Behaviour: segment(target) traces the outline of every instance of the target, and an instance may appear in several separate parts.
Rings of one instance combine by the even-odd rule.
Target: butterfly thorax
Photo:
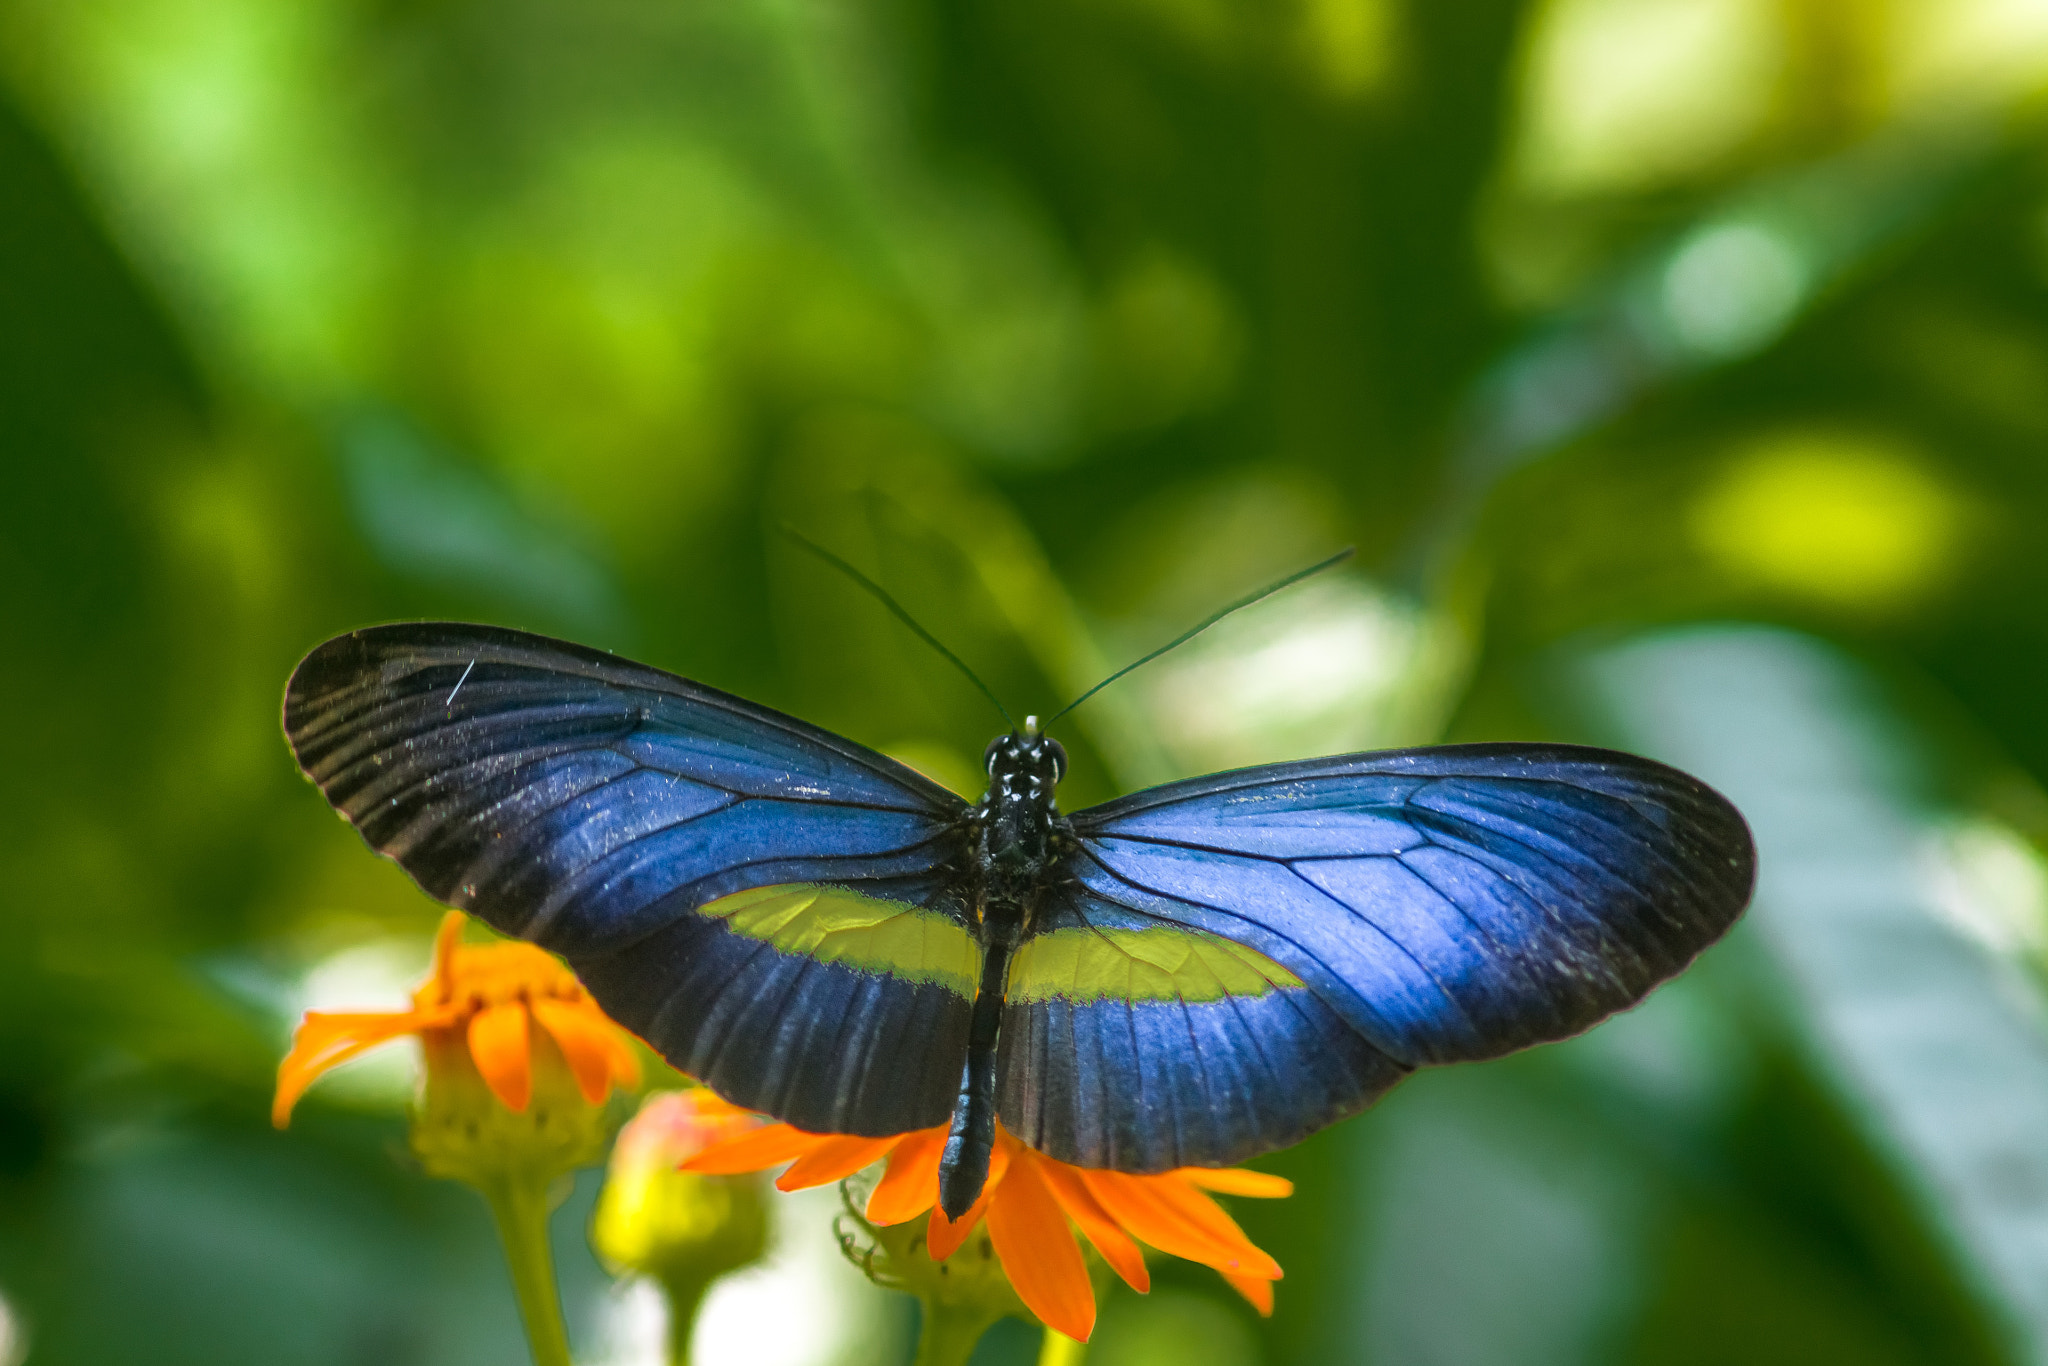
[[[976,927],[984,948],[995,943],[1016,944],[1027,933],[1038,893],[1067,852],[1071,837],[1067,822],[1057,810],[1054,791],[1066,768],[1066,755],[1058,742],[1039,733],[1033,719],[1027,719],[1025,730],[996,738],[987,749],[989,789],[970,817],[972,862],[977,886]]]

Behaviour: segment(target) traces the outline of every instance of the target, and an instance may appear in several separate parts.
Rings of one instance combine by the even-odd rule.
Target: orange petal
[[[879,1159],[900,1141],[902,1135],[874,1138],[834,1134],[794,1162],[774,1183],[782,1191],[793,1191],[817,1186],[840,1180],[866,1167]]]
[[[1194,1186],[1225,1194],[1255,1198],[1285,1198],[1293,1195],[1294,1185],[1290,1180],[1267,1173],[1241,1168],[1216,1168],[1186,1167],[1166,1174]]]
[[[933,1207],[937,1198],[937,1172],[947,1134],[946,1125],[905,1135],[891,1153],[886,1173],[870,1196],[865,1214],[870,1222],[880,1225],[893,1225],[917,1217]]]
[[[687,1089],[697,1114],[704,1117],[728,1116],[735,1117],[754,1117],[757,1112],[730,1102],[707,1086],[695,1083]]]
[[[641,1066],[639,1056],[629,1040],[614,1031],[608,1034],[615,1046],[610,1057],[612,1085],[620,1087],[633,1087],[638,1085],[641,1079]]]
[[[1142,1178],[1106,1170],[1080,1169],[1084,1181],[1109,1214],[1133,1235],[1170,1254],[1205,1264],[1218,1269],[1266,1279],[1279,1279],[1282,1273],[1277,1263],[1245,1238],[1241,1231],[1208,1197],[1178,1181],[1161,1177]]]
[[[468,1045],[475,1064],[490,1090],[508,1109],[523,1113],[531,1097],[532,1078],[529,1035],[529,1011],[524,1003],[515,1001],[487,1007],[472,1017],[468,1029]]]
[[[1274,1283],[1270,1280],[1227,1272],[1221,1272],[1223,1279],[1248,1301],[1263,1317],[1271,1317],[1274,1306]]]
[[[592,1007],[575,1005],[548,998],[535,998],[531,1003],[532,1013],[560,1048],[586,1101],[594,1106],[603,1102],[620,1070],[620,1055],[632,1079],[637,1079],[637,1063],[616,1028]]]
[[[444,916],[437,930],[433,947],[431,982],[433,989],[432,1000],[443,1003],[453,1001],[455,997],[455,983],[454,962],[466,918],[463,912],[451,909]]]
[[[1086,1265],[1060,1204],[1040,1177],[1041,1162],[1027,1151],[1013,1159],[1005,1179],[987,1214],[991,1243],[1020,1299],[1044,1324],[1077,1341],[1086,1341],[1091,1334],[1097,1311]]]
[[[807,1153],[832,1136],[809,1134],[776,1122],[715,1144],[680,1164],[680,1170],[702,1174],[731,1175],[757,1171],[782,1164]]]
[[[279,1066],[272,1116],[275,1127],[285,1128],[298,1098],[324,1072],[382,1043],[421,1028],[425,1020],[418,1012],[370,1012],[348,1013],[307,1012],[295,1034],[292,1047]]]
[[[980,1221],[1009,1166],[1010,1158],[1006,1146],[999,1142],[992,1154],[989,1173],[980,1195],[957,1223],[947,1218],[942,1208],[934,1204],[927,1233],[927,1249],[932,1259],[942,1261],[951,1256],[964,1243],[976,1224]],[[936,1201],[936,1179],[933,1196]]]
[[[1249,1240],[1240,1227],[1212,1198],[1185,1182],[1176,1180],[1169,1175],[1150,1178],[1143,1182],[1160,1201],[1204,1234],[1232,1251],[1244,1264],[1220,1268],[1263,1279],[1279,1280],[1283,1273],[1277,1262]]]
[[[1039,1163],[1039,1172],[1064,1211],[1079,1226],[1102,1257],[1123,1280],[1139,1293],[1149,1293],[1149,1274],[1140,1248],[1111,1217],[1090,1192],[1076,1169],[1048,1158]]]

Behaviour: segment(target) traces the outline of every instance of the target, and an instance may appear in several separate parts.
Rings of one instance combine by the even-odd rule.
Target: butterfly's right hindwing
[[[958,1081],[976,953],[959,896],[960,799],[888,759],[814,727],[674,676],[559,641],[486,627],[427,623],[372,628],[330,640],[304,660],[287,687],[284,728],[303,769],[374,848],[397,861],[431,895],[563,955],[612,1016],[731,1099],[811,1130],[882,1135],[941,1123]]]

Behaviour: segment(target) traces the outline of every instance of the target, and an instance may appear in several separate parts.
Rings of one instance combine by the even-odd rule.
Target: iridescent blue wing
[[[1413,1067],[1487,1058],[1572,1034],[1637,1001],[1724,933],[1747,905],[1754,877],[1753,844],[1738,812],[1704,784],[1660,764],[1615,752],[1547,745],[1479,745],[1343,756],[1221,774],[1153,789],[1076,814],[1072,879],[1044,910],[1046,934],[1019,953],[1002,1030],[998,1109],[1005,1125],[1025,1141],[1068,1162],[1140,1171],[1226,1163],[1287,1143],[1368,1103]]]
[[[283,726],[303,770],[375,850],[394,859],[431,895],[564,956],[609,1014],[731,1099],[811,1130],[877,1135],[936,1125],[947,1117],[959,1078],[979,961],[959,893],[961,799],[884,756],[791,718],[652,668],[548,638],[481,626],[422,622],[371,628],[328,640],[301,663],[287,686]]]

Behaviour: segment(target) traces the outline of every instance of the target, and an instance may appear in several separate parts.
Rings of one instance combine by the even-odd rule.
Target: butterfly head
[[[1065,750],[1059,742],[1044,734],[1037,717],[1028,715],[1020,728],[992,740],[985,750],[984,765],[990,779],[990,794],[1031,794],[1049,800],[1053,790],[1064,777],[1068,762]]]

